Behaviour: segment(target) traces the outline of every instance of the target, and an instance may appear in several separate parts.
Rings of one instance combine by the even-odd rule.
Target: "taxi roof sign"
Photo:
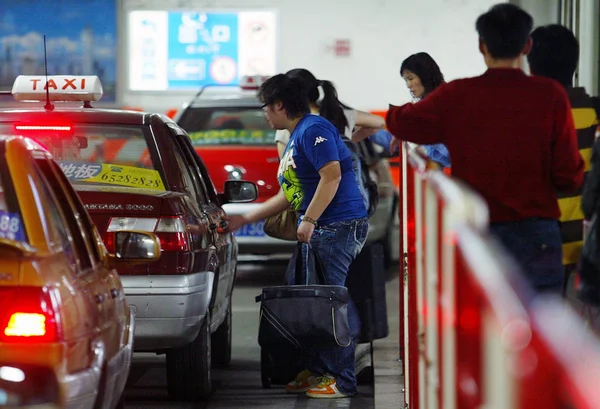
[[[102,86],[98,76],[62,76],[55,75],[46,77],[42,75],[31,76],[25,75],[19,75],[15,80],[12,90],[13,97],[18,101],[45,101],[47,96],[46,90],[48,90],[49,101],[76,102],[90,102],[100,100],[103,94]]]
[[[240,87],[245,90],[258,90],[261,85],[270,77],[266,76],[254,75],[256,76],[243,76],[240,80]]]

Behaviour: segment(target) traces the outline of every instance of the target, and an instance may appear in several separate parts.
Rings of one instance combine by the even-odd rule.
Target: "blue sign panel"
[[[168,59],[167,76],[169,89],[176,89],[191,88],[208,84],[220,84],[233,85],[238,84],[238,13],[206,13],[184,12],[177,13],[171,12],[168,17]]]

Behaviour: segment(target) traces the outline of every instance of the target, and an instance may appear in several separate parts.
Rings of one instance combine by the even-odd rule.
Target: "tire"
[[[196,339],[189,344],[179,348],[174,348],[166,352],[167,387],[169,395],[174,399],[180,401],[195,401],[208,399],[212,394],[211,371],[211,336],[208,315],[203,323]]]
[[[212,336],[211,342],[213,346],[212,353],[212,365],[216,367],[224,367],[231,363],[232,349],[232,306],[231,301],[229,301],[226,316],[224,320]]]

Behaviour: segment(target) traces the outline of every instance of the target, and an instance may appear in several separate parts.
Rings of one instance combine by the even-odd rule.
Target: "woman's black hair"
[[[445,82],[443,75],[438,65],[432,57],[427,52],[422,52],[411,55],[402,62],[400,70],[400,74],[401,76],[404,70],[408,70],[418,76],[425,90],[424,96],[430,93]]]
[[[319,114],[326,119],[333,123],[341,134],[344,135],[348,122],[344,113],[344,109],[351,109],[339,101],[335,86],[329,81],[318,80],[310,71],[302,68],[289,70],[285,75],[301,83],[306,90],[309,101],[319,107]],[[322,101],[318,104],[319,94],[319,85],[323,90],[324,96]]]
[[[268,79],[260,86],[258,94],[259,100],[266,105],[271,105],[280,101],[287,113],[288,118],[293,119],[300,117],[310,112],[309,101],[307,97],[305,88],[301,83],[283,74],[278,74]]]

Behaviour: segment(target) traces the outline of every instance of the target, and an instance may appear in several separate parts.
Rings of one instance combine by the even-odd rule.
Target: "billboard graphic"
[[[243,75],[270,75],[275,73],[275,49],[276,45],[275,16],[274,12],[206,12],[132,11],[129,15],[128,23],[129,31],[129,89],[138,91],[195,89],[208,84],[237,85]]]
[[[117,53],[116,0],[88,0],[84,2],[77,0],[32,0],[22,1],[3,2],[0,17],[0,90],[10,90],[17,75],[44,75],[44,59],[43,36],[46,35],[49,75],[97,75],[101,79],[104,95],[101,102],[114,102],[116,95],[116,61]]]

